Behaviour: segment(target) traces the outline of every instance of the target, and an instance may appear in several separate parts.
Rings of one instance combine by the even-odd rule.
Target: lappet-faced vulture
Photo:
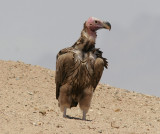
[[[81,33],[81,35],[79,39],[71,47],[65,48],[59,51],[57,55],[56,66],[56,76],[55,80],[56,84],[56,99],[58,99],[60,109],[63,113],[63,117],[67,117],[66,114],[66,109],[68,108],[75,107],[79,104],[80,109],[83,111],[83,115],[82,119],[86,121],[86,114],[88,111],[90,106],[93,93],[96,87],[99,82],[103,72],[105,66],[106,69],[108,65],[107,59],[102,57],[102,53],[99,49],[95,48],[96,37],[97,37],[96,31],[103,28],[111,30],[111,26],[110,22],[102,21],[94,17],[90,17],[84,24],[84,27]]]

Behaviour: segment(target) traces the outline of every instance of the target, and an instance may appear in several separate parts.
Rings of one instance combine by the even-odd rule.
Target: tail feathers
[[[76,107],[78,104],[78,102],[72,99],[71,105],[70,108],[72,107]]]

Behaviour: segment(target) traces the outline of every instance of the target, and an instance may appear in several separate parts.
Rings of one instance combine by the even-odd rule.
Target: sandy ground
[[[54,71],[37,66],[28,65],[21,62],[5,61],[0,61],[0,134],[99,134],[160,134],[160,98],[128,91],[123,89],[115,88],[108,85],[99,84],[95,92],[92,100],[91,107],[87,115],[88,122],[81,120],[82,113],[78,107],[67,110],[67,114],[72,118],[63,118],[61,113],[56,99],[55,98],[55,75]]]

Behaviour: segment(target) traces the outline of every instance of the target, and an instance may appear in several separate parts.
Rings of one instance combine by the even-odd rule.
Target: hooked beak
[[[111,29],[111,24],[109,22],[105,22],[104,20],[103,24],[103,28],[108,29],[109,29],[110,32]]]

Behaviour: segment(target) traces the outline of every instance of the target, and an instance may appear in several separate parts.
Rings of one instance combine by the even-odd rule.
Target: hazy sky
[[[73,45],[75,41],[79,38],[84,23],[91,15],[102,20],[106,20],[110,22],[112,26],[112,31],[102,30],[98,31],[96,47],[100,48],[103,52],[103,56],[107,58],[109,62],[109,69],[104,71],[101,82],[117,87],[132,90],[143,93],[160,96],[160,41],[160,1],[158,0],[115,0],[78,0],[80,1],[72,0],[65,1],[59,0],[0,0],[0,60],[12,60],[16,61],[19,60],[29,64],[38,65],[55,70],[56,55],[60,49]]]

